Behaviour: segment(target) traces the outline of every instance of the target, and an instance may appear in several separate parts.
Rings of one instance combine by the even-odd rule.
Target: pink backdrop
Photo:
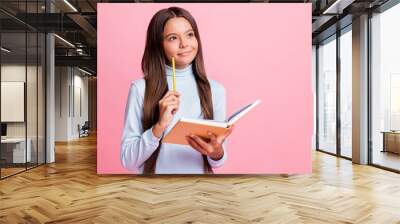
[[[228,100],[227,116],[242,106],[258,98],[262,100],[262,104],[239,122],[228,142],[228,159],[223,167],[215,170],[215,173],[249,174],[284,173],[311,173],[311,148],[313,128],[313,104],[311,72],[311,4],[264,4],[260,3],[200,4],[162,4],[152,3],[116,4],[104,3],[98,5],[98,134],[97,172],[102,174],[121,173],[130,173],[120,165],[120,144],[126,99],[131,81],[142,77],[140,66],[141,59],[144,49],[146,30],[151,17],[160,9],[171,6],[179,6],[189,10],[197,21],[202,42],[207,73],[209,77],[222,83],[226,87]]]

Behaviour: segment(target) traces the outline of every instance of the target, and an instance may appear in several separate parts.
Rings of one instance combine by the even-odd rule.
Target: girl
[[[224,134],[219,136],[209,133],[211,141],[206,141],[197,136],[189,134],[186,138],[190,146],[162,143],[162,137],[167,134],[174,125],[181,117],[211,119],[225,121],[226,103],[225,88],[215,81],[207,79],[203,61],[203,56],[200,38],[196,22],[190,13],[184,9],[176,7],[171,7],[157,12],[152,18],[148,27],[144,54],[142,60],[142,70],[145,78],[133,81],[131,86],[125,111],[125,119],[121,147],[121,161],[123,166],[130,170],[138,170],[143,174],[164,173],[174,174],[179,173],[213,173],[213,168],[222,166],[227,158],[225,139],[231,134],[233,127]],[[172,91],[172,69],[171,65],[172,57],[175,58],[177,91]]]

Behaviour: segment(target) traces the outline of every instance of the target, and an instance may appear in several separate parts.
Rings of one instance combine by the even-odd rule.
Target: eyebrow
[[[165,38],[169,37],[171,35],[178,35],[175,33],[170,33],[166,35]],[[194,29],[190,29],[185,32],[186,33],[187,33],[191,31],[195,32],[192,30]]]

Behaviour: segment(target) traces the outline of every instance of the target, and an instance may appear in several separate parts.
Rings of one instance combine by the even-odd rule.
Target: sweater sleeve
[[[213,96],[214,119],[215,120],[219,121],[224,122],[226,118],[226,92],[224,87],[220,84],[216,83],[217,85],[215,88]],[[225,162],[227,158],[227,149],[226,151],[227,145],[227,139],[226,139],[223,144],[224,153],[223,157],[219,160],[213,160],[211,157],[207,156],[208,161],[212,168],[217,168],[222,166]]]
[[[124,124],[122,136],[120,156],[121,162],[123,166],[127,169],[133,171],[138,171],[142,167],[144,163],[152,154],[157,148],[159,144],[160,139],[153,135],[152,128],[143,131],[142,122],[141,122],[143,111],[143,97],[141,97],[139,89],[137,85],[134,81],[130,88],[127,102],[125,110]]]

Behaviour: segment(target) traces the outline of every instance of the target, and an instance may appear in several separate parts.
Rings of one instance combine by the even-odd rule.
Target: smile
[[[190,55],[192,51],[189,51],[187,52],[180,53],[177,55],[182,56],[186,56]]]

